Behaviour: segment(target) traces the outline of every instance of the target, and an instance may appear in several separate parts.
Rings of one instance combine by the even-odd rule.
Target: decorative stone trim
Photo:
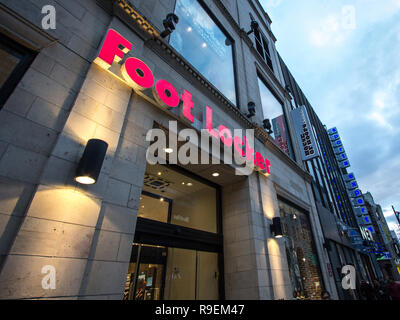
[[[151,35],[157,37],[160,35],[156,29],[143,17],[134,9],[132,7],[126,0],[116,0],[116,4],[128,14],[132,19],[136,21],[136,22],[143,30],[147,32]]]

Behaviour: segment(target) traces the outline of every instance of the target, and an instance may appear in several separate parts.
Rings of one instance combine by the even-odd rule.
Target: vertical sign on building
[[[311,124],[308,116],[307,111],[305,105],[295,109],[291,111],[291,115],[296,133],[297,138],[299,143],[302,155],[302,159],[305,161],[319,156],[319,154],[316,143],[316,140],[312,130]]]

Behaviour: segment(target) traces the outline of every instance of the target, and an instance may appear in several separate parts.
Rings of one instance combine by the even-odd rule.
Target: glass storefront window
[[[197,0],[177,0],[176,5],[175,13],[179,18],[179,22],[176,26],[175,30],[171,35],[170,44],[186,59],[223,94],[234,104],[236,104],[235,79],[234,74],[233,51],[233,43],[224,33],[210,17]]]
[[[152,196],[151,194],[147,194],[143,193],[140,198],[140,205],[138,209],[138,216],[144,218],[150,219],[166,223],[168,220],[169,202],[161,197]]]
[[[214,252],[206,252],[194,250],[169,247],[145,245],[134,243],[125,286],[124,300],[219,300],[218,269],[218,254]]]
[[[144,194],[142,194],[139,206],[139,217],[155,220],[213,233],[217,233],[217,192],[215,188],[205,184],[194,178],[183,174],[165,166],[159,165],[147,165],[146,170],[143,187]]]
[[[314,245],[311,227],[308,215],[283,201],[279,200],[279,206],[283,233],[284,235],[286,252],[291,282],[294,290],[294,296],[298,299],[321,299],[321,279],[319,271],[319,266],[318,259]]]
[[[271,124],[273,132],[271,136],[280,149],[286,153],[289,157],[293,158],[293,153],[291,144],[287,125],[282,105],[273,94],[265,84],[263,80],[258,77],[258,81],[261,98],[264,119],[270,119]]]

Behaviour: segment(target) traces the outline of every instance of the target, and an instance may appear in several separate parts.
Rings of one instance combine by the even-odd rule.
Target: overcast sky
[[[376,203],[381,204],[390,227],[394,229],[397,223],[390,205],[394,205],[400,212],[400,120],[400,0],[260,0],[272,20],[272,30],[277,39],[276,45],[278,50],[321,120],[328,128],[336,126],[340,134],[351,165],[350,169],[355,175],[362,192],[370,191]]]

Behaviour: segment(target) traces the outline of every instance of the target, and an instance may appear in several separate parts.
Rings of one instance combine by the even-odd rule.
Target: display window
[[[321,299],[322,286],[319,263],[315,247],[309,218],[307,213],[297,208],[282,200],[278,200],[283,233],[291,283],[294,291],[293,296],[298,299],[304,299],[317,300]]]

